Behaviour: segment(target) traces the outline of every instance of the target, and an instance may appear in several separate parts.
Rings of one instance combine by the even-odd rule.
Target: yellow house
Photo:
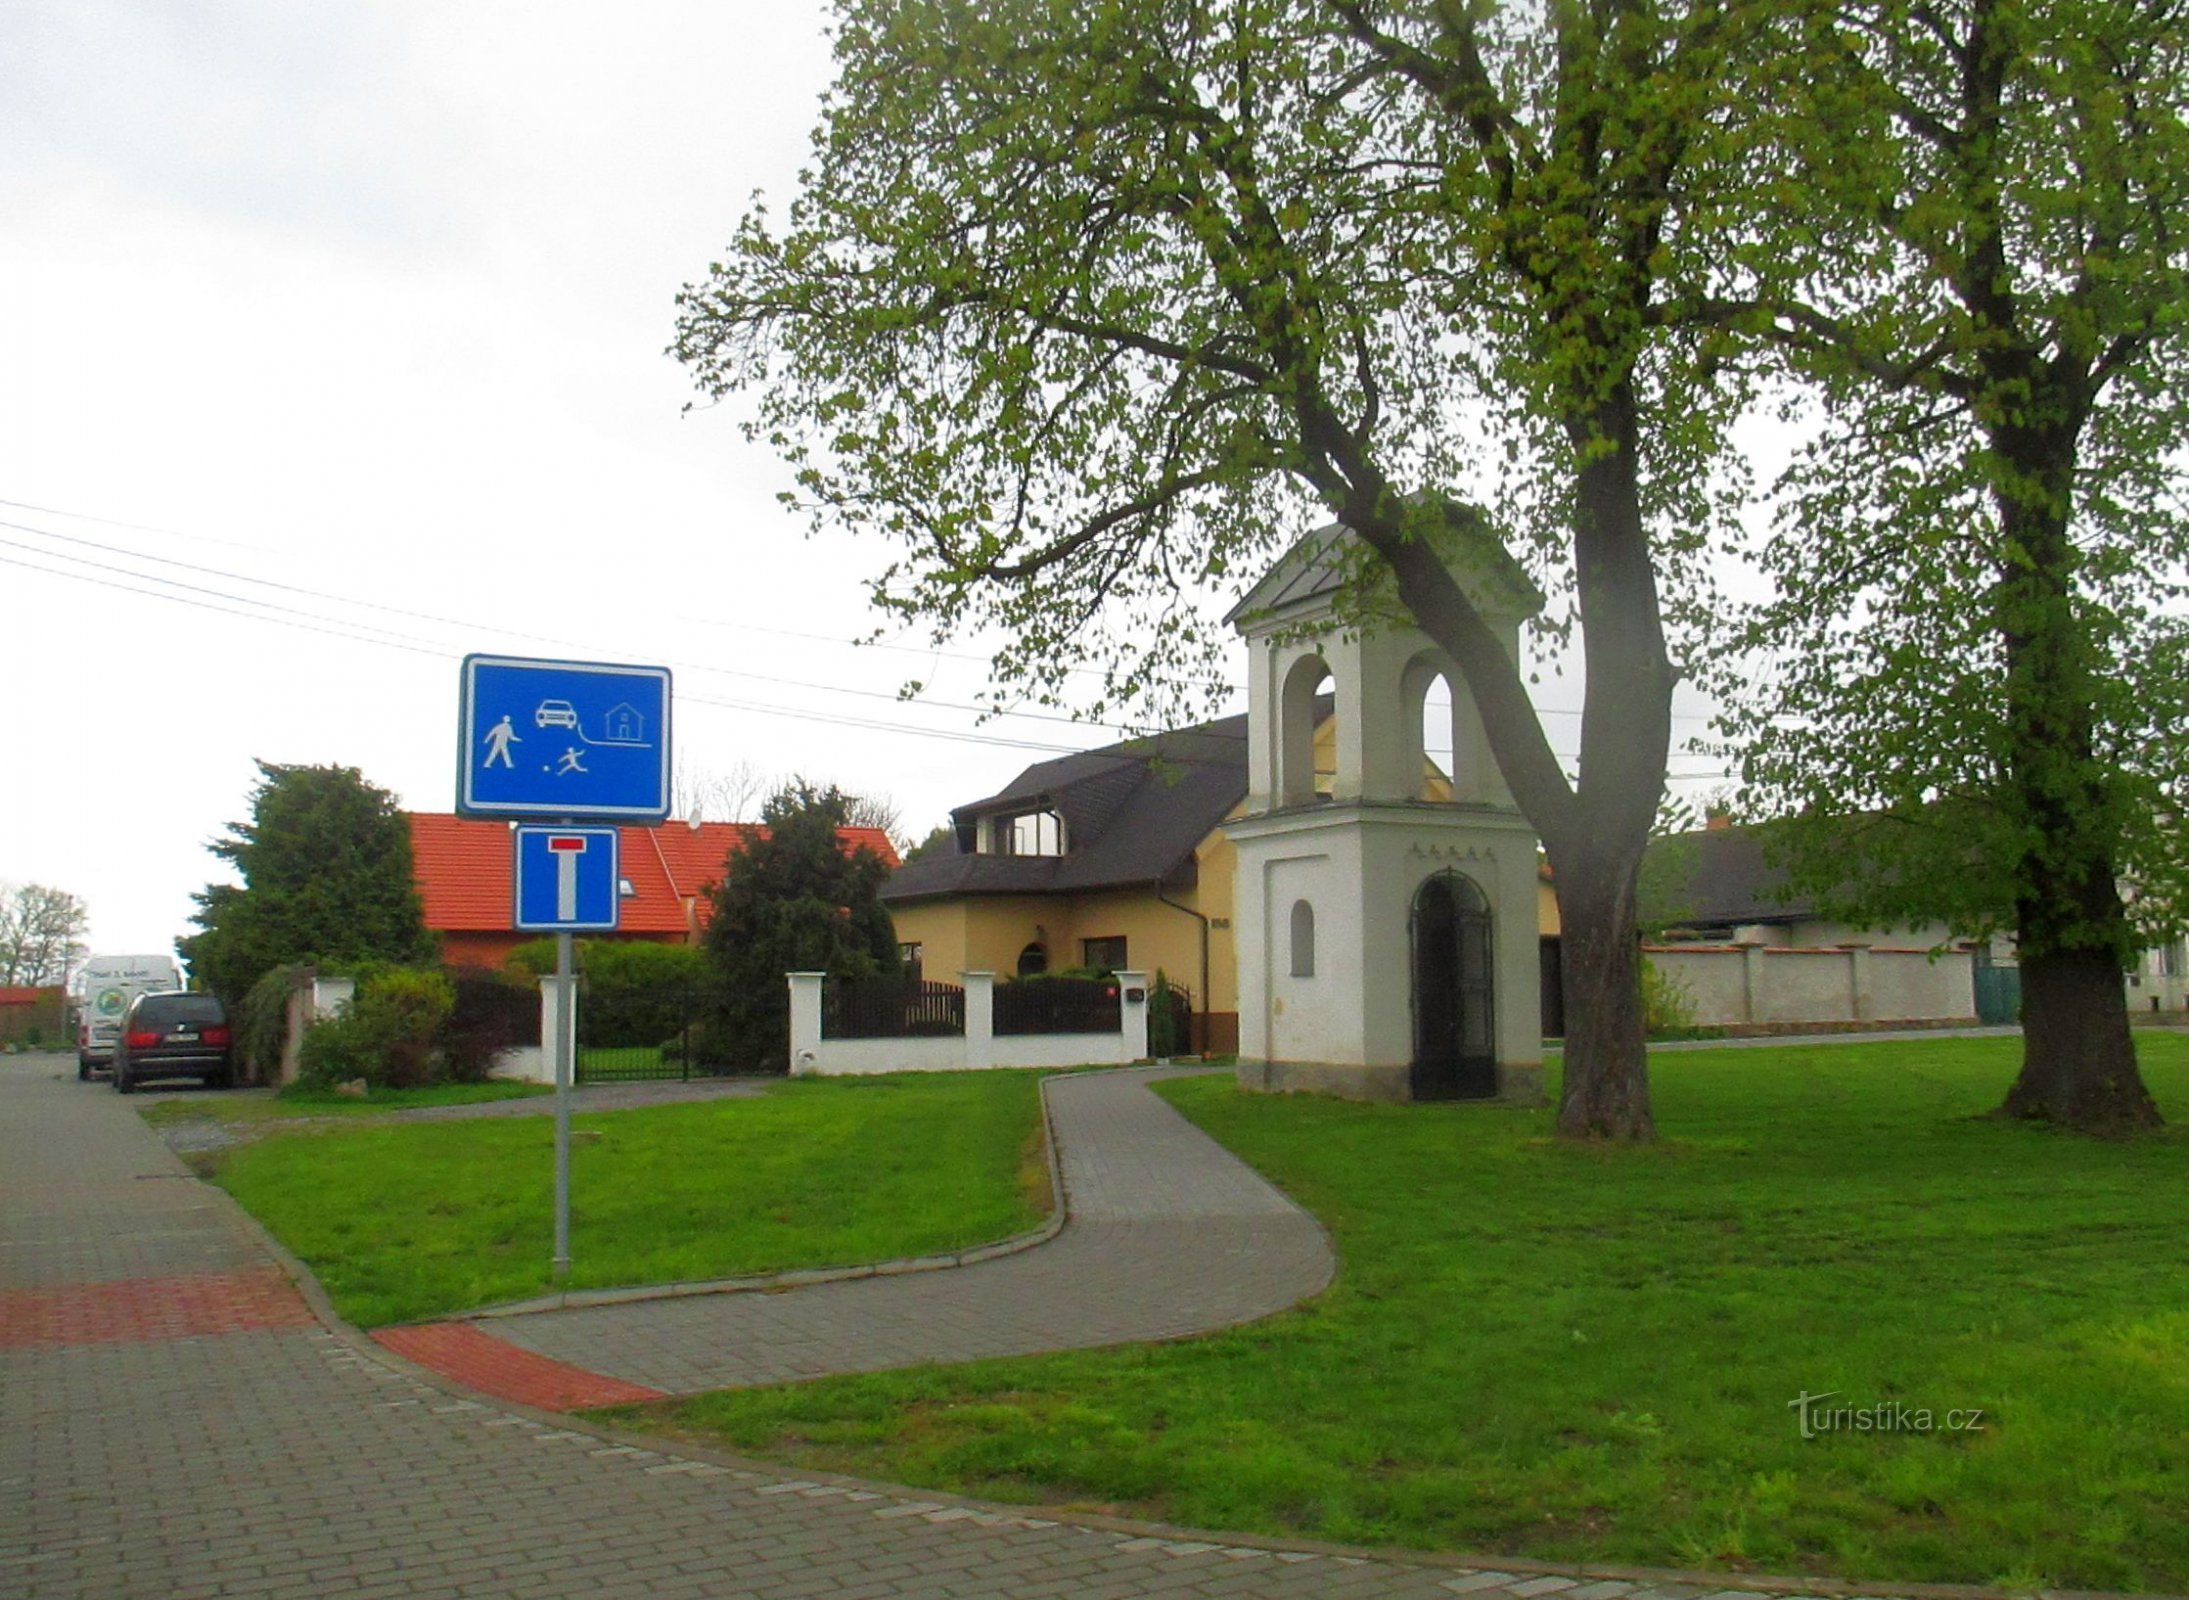
[[[1133,740],[1029,766],[1003,791],[953,810],[955,850],[906,862],[881,890],[905,953],[926,975],[948,981],[965,971],[989,971],[1005,977],[1072,968],[1157,971],[1192,995],[1194,1051],[1231,1052],[1238,1042],[1237,968],[1232,923],[1235,852],[1222,829],[1247,796],[1247,718],[1242,714],[1154,737]],[[1317,787],[1326,794],[1336,766],[1335,718],[1324,714],[1314,738]],[[1556,974],[1557,907],[1547,880],[1538,892],[1546,974]],[[1436,799],[1444,777],[1433,769],[1428,798]]]
[[[922,857],[899,868],[881,891],[901,943],[926,974],[947,980],[964,971],[992,971],[1005,977],[1078,967],[1156,971],[1192,994],[1196,1050],[1232,1051],[1237,1039],[1236,967],[1231,922],[1234,853],[1220,826],[1246,794],[1246,717],[1239,715],[1191,728],[1038,763],[997,794],[953,810],[956,853]]]

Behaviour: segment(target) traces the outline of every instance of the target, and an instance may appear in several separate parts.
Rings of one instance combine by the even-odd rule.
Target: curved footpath
[[[697,1447],[650,1448],[513,1403],[490,1403],[402,1364],[308,1304],[257,1230],[221,1192],[194,1180],[124,1099],[77,1081],[67,1056],[0,1059],[0,1595],[36,1600],[70,1597],[351,1596],[363,1600],[576,1595],[594,1599],[1098,1596],[1375,1597],[1745,1600],[1759,1592],[1846,1593],[1845,1587],[1611,1575],[1522,1563],[1379,1557],[1323,1546],[1201,1537],[1100,1519],[1053,1516],[839,1479],[798,1478]],[[819,1319],[779,1336],[763,1370],[814,1371],[827,1343],[870,1365],[929,1358],[917,1311],[890,1312],[875,1295],[910,1294],[990,1351],[1174,1334],[1270,1309],[1323,1283],[1330,1268],[1318,1228],[1148,1095],[1141,1076],[1116,1073],[1052,1102],[1074,1220],[1051,1245],[976,1267],[766,1295],[730,1295],[502,1319],[534,1361],[559,1352],[643,1384],[721,1383],[739,1368],[708,1340],[744,1338],[751,1328],[691,1318],[740,1315],[738,1303],[823,1305]],[[867,1314],[896,1324],[869,1346],[840,1329]],[[1162,1277],[1135,1286],[1125,1258]],[[644,1345],[626,1355],[604,1345],[624,1336]]]
[[[1322,1290],[1336,1265],[1318,1223],[1147,1090],[1151,1071],[1126,1071],[1053,1077],[1043,1084],[1066,1223],[1045,1245],[948,1270],[908,1272],[809,1284],[787,1292],[682,1295],[387,1330],[378,1336],[387,1347],[477,1388],[549,1408],[780,1382],[831,1374],[1173,1338],[1268,1316]]]

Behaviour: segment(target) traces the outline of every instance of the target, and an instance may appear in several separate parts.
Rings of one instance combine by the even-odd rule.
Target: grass
[[[572,1289],[711,1279],[794,1268],[859,1264],[982,1244],[1032,1227],[1048,1210],[1035,1074],[1019,1072],[783,1081],[762,1096],[576,1116],[572,1123]],[[241,1145],[214,1158],[213,1177],[312,1267],[346,1319],[372,1327],[546,1293],[552,1234],[552,1120],[544,1116],[317,1129]]]
[[[795,1463],[1020,1502],[1079,1505],[1204,1527],[1558,1559],[2042,1587],[2189,1590],[2189,1142],[2179,1131],[2121,1146],[1985,1118],[2012,1076],[2015,1040],[1930,1040],[1663,1054],[1651,1063],[1663,1143],[1650,1149],[1575,1149],[1549,1138],[1547,1114],[1476,1107],[1383,1107],[1238,1093],[1222,1078],[1165,1084],[1163,1094],[1315,1211],[1343,1258],[1340,1280],[1318,1301],[1255,1326],[1185,1342],[723,1393],[616,1413],[617,1419]],[[1829,1390],[1839,1405],[1982,1411],[1980,1431],[1799,1433],[1793,1400]],[[2176,1123],[2189,1119],[2189,1038],[2139,1038],[2150,1085]]]
[[[661,1069],[663,1052],[659,1046],[620,1046],[606,1047],[584,1046],[578,1050],[579,1071],[583,1074],[588,1067],[609,1073],[610,1081],[619,1073],[635,1079],[652,1079]]]

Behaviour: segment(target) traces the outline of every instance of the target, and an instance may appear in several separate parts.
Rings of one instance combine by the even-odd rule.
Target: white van
[[[179,963],[171,955],[104,955],[91,957],[82,970],[82,993],[77,1036],[79,1079],[88,1079],[95,1070],[104,1071],[110,1066],[120,1025],[131,1000],[140,993],[179,990],[185,987]]]

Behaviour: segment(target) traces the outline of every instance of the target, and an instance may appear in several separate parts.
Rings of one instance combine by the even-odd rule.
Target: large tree
[[[63,984],[72,968],[87,952],[88,908],[80,898],[64,890],[34,883],[0,886],[0,984],[34,986]]]
[[[2180,604],[2189,537],[2179,504],[2189,277],[2189,33],[2182,5],[2066,0],[1866,0],[1789,11],[1783,153],[1788,197],[1806,219],[1782,258],[1794,277],[1770,327],[1816,395],[1824,427],[1791,476],[1790,514],[1767,553],[1782,594],[1755,633],[1782,656],[1771,694],[1749,701],[1747,774],[1769,806],[1801,814],[1795,865],[1806,886],[1872,923],[1945,920],[1967,934],[2013,929],[2023,977],[2024,1062],[2004,1110],[2104,1132],[2156,1123],[2127,1028],[2122,970],[2144,943],[2177,934],[2189,902],[2189,657]]]
[[[892,922],[878,895],[888,870],[881,858],[863,846],[847,853],[839,833],[857,801],[837,789],[792,778],[772,794],[761,811],[766,832],[730,856],[702,942],[719,985],[716,1001],[718,1032],[711,1044],[714,1053],[746,1070],[783,1071],[788,1068],[789,1006],[786,973],[820,970],[838,978],[866,979],[899,973],[899,952]]]
[[[1462,669],[1508,787],[1543,839],[1561,896],[1569,1026],[1559,1128],[1570,1136],[1650,1137],[1634,885],[1665,775],[1675,669],[1666,628],[1703,615],[1696,561],[1726,512],[1723,434],[1736,404],[1710,302],[1728,288],[1727,194],[1749,177],[1739,157],[1748,8],[1737,0],[1603,0],[1511,9],[1425,0],[838,0],[837,74],[806,180],[782,226],[756,208],[708,279],[682,296],[677,352],[711,395],[757,389],[755,432],[789,455],[814,518],[881,533],[901,548],[873,585],[878,602],[946,629],[985,624],[1003,637],[998,678],[1061,702],[1063,672],[1092,661],[1105,673],[1100,703],[1175,715],[1162,684],[1202,676],[1227,642],[1190,597],[1263,563],[1321,508],[1354,529],[1373,555],[1359,585],[1382,585]],[[1568,778],[1534,714],[1523,677],[1445,566],[1443,491],[1485,492],[1499,526],[1563,605],[1553,626],[1579,626],[1585,656],[1578,775]]]
[[[177,942],[196,982],[236,1004],[269,969],[294,962],[422,962],[436,958],[436,941],[425,927],[414,874],[409,826],[393,795],[365,781],[355,768],[257,763],[261,779],[251,794],[251,821],[230,823],[228,835],[207,847],[234,867],[243,884],[214,884],[198,894],[194,919],[203,931]]]

